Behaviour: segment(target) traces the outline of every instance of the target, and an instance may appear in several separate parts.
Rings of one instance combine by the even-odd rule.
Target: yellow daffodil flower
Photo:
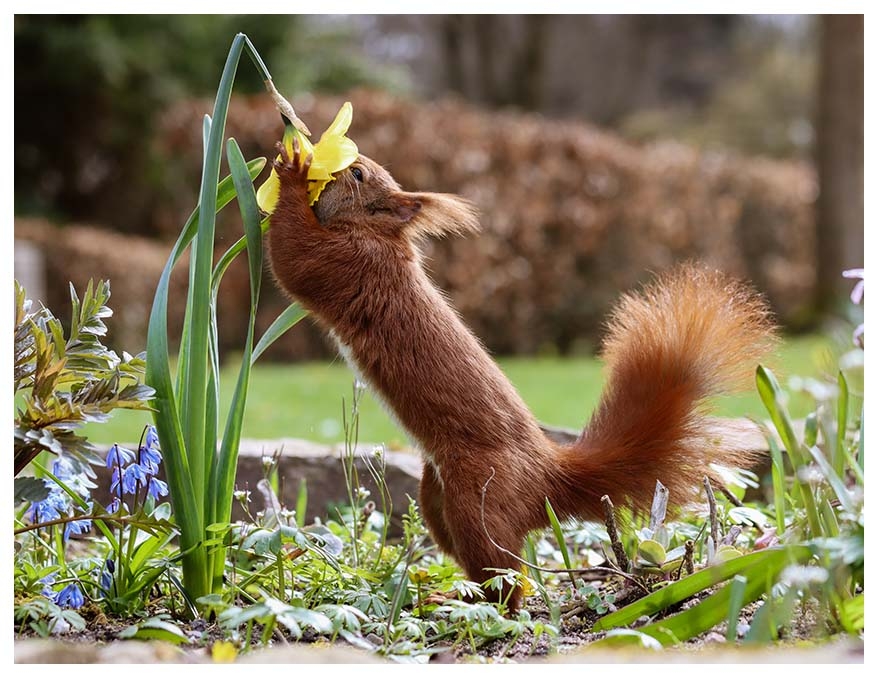
[[[350,166],[358,157],[358,150],[356,144],[345,136],[352,121],[353,109],[350,102],[346,102],[341,108],[333,122],[321,136],[317,144],[312,144],[305,134],[289,123],[285,128],[283,142],[291,158],[293,153],[293,138],[297,137],[300,148],[300,157],[303,162],[308,155],[314,156],[308,174],[308,189],[309,205],[314,204],[327,184],[335,179],[333,175]],[[279,197],[279,181],[276,171],[272,169],[270,176],[257,192],[257,201],[260,209],[269,214],[274,211]]]

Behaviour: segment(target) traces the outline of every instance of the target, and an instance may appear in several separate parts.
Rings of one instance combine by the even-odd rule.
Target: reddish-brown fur
[[[482,581],[495,574],[493,568],[518,568],[516,559],[528,531],[546,526],[545,498],[564,516],[599,518],[602,494],[641,509],[649,508],[657,478],[669,488],[672,502],[686,502],[704,475],[713,475],[708,462],[737,466],[750,460],[747,450],[718,446],[717,441],[733,439],[735,431],[706,416],[702,408],[707,397],[733,388],[751,375],[757,360],[771,346],[772,332],[765,303],[747,288],[697,266],[683,266],[662,277],[640,294],[625,296],[611,318],[603,353],[608,366],[608,385],[586,431],[571,446],[550,442],[512,385],[424,272],[417,247],[419,236],[475,231],[478,226],[473,207],[455,196],[404,192],[384,169],[364,156],[329,184],[312,210],[307,203],[307,162],[300,164],[298,149],[291,160],[283,150],[275,166],[282,184],[269,235],[270,259],[277,282],[292,297],[301,302],[336,339],[346,357],[422,449],[425,459],[419,501],[435,543],[458,561],[472,580]],[[513,609],[520,603],[518,589],[510,596]],[[482,489],[492,475],[484,501]]]

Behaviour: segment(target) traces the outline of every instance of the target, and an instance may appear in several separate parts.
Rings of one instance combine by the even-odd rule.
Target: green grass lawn
[[[321,442],[338,442],[344,438],[342,423],[343,399],[349,407],[352,393],[352,375],[341,359],[331,363],[263,364],[253,369],[244,425],[244,437],[268,439],[284,437],[303,438]],[[553,425],[579,429],[584,425],[597,402],[604,382],[600,360],[592,358],[501,358],[499,363],[540,421]],[[832,343],[827,339],[813,335],[788,339],[784,342],[772,367],[784,386],[789,375],[817,376],[828,362]],[[362,399],[360,411],[360,441],[381,442],[392,448],[408,444],[405,435],[394,425],[378,403],[367,392]],[[106,424],[88,426],[84,431],[91,440],[98,443],[130,442],[139,438],[143,425],[151,421],[148,414],[119,411]],[[763,410],[755,390],[747,394],[719,399],[718,410],[721,415],[763,418]],[[238,366],[231,364],[223,368],[221,376],[225,412],[235,381]],[[795,418],[808,414],[810,404],[806,397],[794,394],[790,407]]]

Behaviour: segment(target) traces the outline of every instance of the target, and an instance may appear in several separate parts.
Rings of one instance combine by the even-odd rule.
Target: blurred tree
[[[268,58],[295,24],[285,17],[274,22],[256,22],[247,17],[212,16],[208,17],[143,15],[94,16],[76,15],[54,16],[15,16],[15,185],[16,213],[43,213],[67,219],[113,223],[120,231],[140,231],[148,221],[153,195],[151,189],[162,171],[150,159],[150,143],[155,121],[164,106],[175,97],[207,95],[215,90],[230,42],[236,31],[245,30]],[[262,86],[258,77],[243,68],[239,86],[252,91]]]
[[[728,15],[464,15],[414,16],[384,15],[374,20],[378,27],[363,34],[364,45],[381,54],[382,44],[409,40],[415,47],[393,57],[410,65],[414,89],[428,99],[447,91],[489,108],[511,107],[560,117],[578,116],[617,130],[638,142],[671,137],[702,146],[715,146],[780,157],[809,157],[812,150],[816,39],[813,17],[800,15],[772,16]]]
[[[459,94],[491,107],[513,106],[527,110],[540,110],[542,101],[543,81],[547,74],[544,69],[551,17],[544,15],[515,16],[503,15],[446,15],[432,18],[432,24],[439,35],[445,74],[445,89]],[[512,35],[518,36],[514,41],[510,39]]]
[[[811,159],[814,137],[813,131],[816,81],[816,22],[808,17],[787,16],[772,19],[764,17],[743,17],[736,22],[729,46],[732,61],[725,73],[698,106],[682,102],[631,110],[620,119],[619,128],[629,138],[641,140],[669,137],[706,148],[727,148],[750,154]]]
[[[816,159],[820,183],[817,220],[818,308],[825,312],[835,312],[852,287],[851,281],[841,278],[842,269],[864,267],[864,15],[823,15],[821,21],[820,71],[818,103]]]
[[[422,92],[449,91],[490,107],[512,107],[563,115],[580,114],[602,124],[612,124],[635,108],[676,101],[702,102],[729,65],[728,45],[738,17],[711,15],[675,16],[603,15],[445,15],[408,18],[386,17],[381,22],[389,32],[419,31],[426,42],[412,61]]]

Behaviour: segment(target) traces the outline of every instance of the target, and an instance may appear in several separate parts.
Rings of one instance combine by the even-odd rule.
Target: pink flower
[[[846,278],[858,278],[859,280],[856,284],[851,293],[851,301],[855,304],[860,304],[863,298],[864,288],[864,268],[859,269],[851,269],[843,271],[842,275]]]
[[[754,543],[754,549],[762,549],[775,546],[779,544],[779,540],[776,533],[776,528],[775,527],[765,529],[763,533]]]
[[[854,304],[861,304],[864,294],[864,268],[860,269],[851,269],[843,271],[842,276],[848,278],[857,278],[859,279],[852,291],[850,296],[851,300]],[[864,347],[864,324],[862,323],[855,328],[853,335],[853,341],[857,346]]]

